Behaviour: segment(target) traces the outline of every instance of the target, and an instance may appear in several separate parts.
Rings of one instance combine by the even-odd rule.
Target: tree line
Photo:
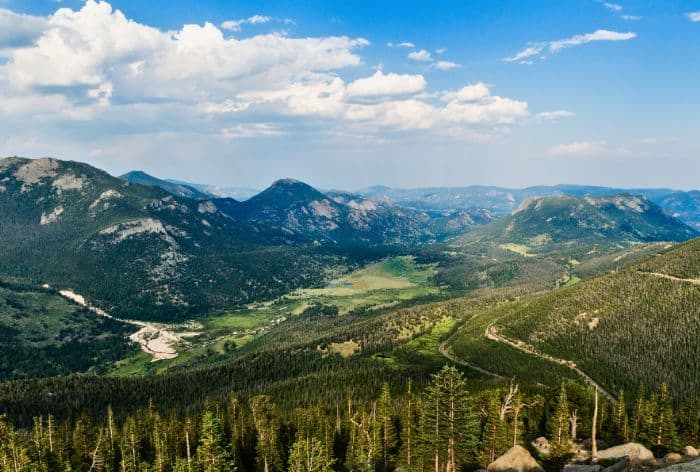
[[[457,471],[484,467],[516,444],[526,445],[539,436],[547,436],[552,449],[545,461],[561,461],[570,455],[573,443],[595,436],[610,444],[636,440],[663,453],[700,440],[700,419],[697,400],[673,407],[665,385],[649,396],[641,392],[630,402],[621,391],[616,402],[608,402],[578,383],[566,382],[555,395],[525,394],[514,381],[504,387],[474,392],[461,372],[447,366],[433,376],[425,388],[417,389],[410,380],[398,395],[385,383],[368,402],[351,397],[342,402],[314,404],[286,411],[268,395],[256,395],[246,398],[233,394],[225,401],[205,401],[201,409],[182,414],[154,403],[124,418],[118,418],[109,406],[99,417],[84,413],[73,420],[58,421],[52,414],[34,418],[30,427],[16,427],[5,417],[0,417],[0,471],[79,471],[130,472],[141,471],[176,472],[253,471],[390,471],[399,468],[410,471]]]

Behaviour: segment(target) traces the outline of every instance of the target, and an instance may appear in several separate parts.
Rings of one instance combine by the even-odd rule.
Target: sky
[[[378,184],[400,187],[455,186],[482,184],[516,187],[545,184],[570,183],[634,187],[699,188],[700,165],[700,0],[630,1],[575,0],[365,1],[342,2],[323,0],[285,1],[164,0],[0,0],[0,156],[52,157],[87,162],[117,175],[136,168],[166,178],[221,185],[263,188],[278,178],[292,177],[322,188],[356,189]]]

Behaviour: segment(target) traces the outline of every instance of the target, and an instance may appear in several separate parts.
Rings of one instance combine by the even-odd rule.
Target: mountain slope
[[[381,206],[369,200],[360,201],[346,196],[333,198],[325,195],[307,184],[289,179],[276,181],[267,189],[244,202],[234,203],[229,200],[216,200],[217,208],[238,221],[245,221],[262,228],[276,231],[289,243],[315,243],[335,246],[370,245],[398,245],[413,244],[435,239],[435,235],[427,224],[427,216],[417,212],[405,211],[397,207]]]
[[[165,320],[193,317],[213,309],[228,308],[253,300],[268,299],[302,285],[307,286],[322,282],[333,267],[353,263],[347,258],[316,249],[270,246],[255,228],[224,215],[210,202],[172,196],[160,188],[128,183],[87,165],[47,158],[35,160],[9,158],[0,160],[0,266],[0,272],[30,280],[37,284],[48,283],[57,288],[70,288],[90,298],[95,304],[120,317]]]
[[[441,210],[453,211],[461,209],[482,208],[501,216],[509,214],[515,210],[526,200],[533,197],[538,197],[562,195],[599,197],[621,194],[639,195],[646,198],[690,226],[700,231],[700,190],[684,191],[660,188],[656,189],[643,188],[629,189],[580,185],[557,185],[553,186],[537,186],[520,189],[516,189],[488,186],[451,187],[435,188],[397,189],[381,186],[371,187],[358,192],[364,196],[413,208],[430,211]]]
[[[142,171],[132,171],[120,176],[119,178],[136,184],[159,187],[174,196],[190,198],[205,199],[212,198],[210,195],[188,184],[160,179],[150,175]]]
[[[497,322],[498,332],[511,339],[522,341],[542,352],[573,361],[584,371],[613,391],[622,388],[632,393],[642,386],[649,391],[655,389],[660,382],[667,382],[670,391],[679,398],[685,398],[700,391],[700,344],[696,342],[700,331],[698,320],[700,306],[700,239],[695,239],[628,268],[511,306]]]
[[[243,202],[238,202],[231,199],[220,199],[214,200],[219,210],[238,221],[244,221],[258,228],[260,232],[289,244],[318,244],[332,246],[405,246],[434,241],[448,235],[459,234],[491,221],[494,217],[487,211],[462,211],[444,214],[436,214],[405,208],[345,192],[331,192],[325,194],[304,183],[290,179],[283,179],[274,183],[267,189]]]
[[[630,244],[663,241],[682,241],[698,236],[697,232],[664,212],[658,207],[642,197],[623,195],[607,197],[577,197],[563,195],[552,197],[535,198],[524,201],[518,210],[511,215],[457,239],[458,246],[486,242],[526,254],[542,253],[551,251],[596,246],[605,247],[618,247]]]
[[[99,372],[115,361],[134,353],[137,348],[129,343],[126,337],[134,331],[130,326],[102,317],[97,317],[92,313],[62,298],[54,291],[46,287],[34,287],[0,280],[0,352],[0,381],[19,378],[56,376],[88,371]]]

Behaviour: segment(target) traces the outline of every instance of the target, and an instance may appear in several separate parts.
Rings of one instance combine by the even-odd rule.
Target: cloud
[[[686,16],[693,22],[700,22],[700,11],[695,11],[697,12],[690,12],[686,13]]]
[[[538,113],[534,116],[535,120],[540,121],[555,121],[564,118],[575,116],[575,113],[565,110],[556,110],[554,111],[542,112]]]
[[[413,51],[409,53],[407,57],[412,60],[414,61],[423,62],[427,62],[432,61],[432,57],[430,53],[426,50],[422,49],[418,51]]]
[[[448,61],[437,61],[431,66],[434,68],[440,70],[449,70],[462,67],[460,64],[454,62]]]
[[[15,13],[9,10],[0,8],[0,55],[2,55],[2,50],[6,48],[13,48],[29,46],[33,44],[41,35],[47,27],[47,23],[44,19],[28,15],[20,14]]]
[[[405,41],[404,42],[394,43],[390,42],[386,45],[391,48],[415,48],[415,44],[411,42]]]
[[[381,71],[377,71],[372,76],[356,80],[348,84],[345,91],[346,95],[350,100],[365,101],[374,101],[390,97],[405,97],[417,94],[425,90],[427,83],[422,75],[417,75],[399,74],[391,73],[385,74]]]
[[[447,103],[443,111],[443,116],[449,121],[456,123],[465,123],[473,125],[497,125],[512,124],[519,118],[527,116],[527,102],[492,95],[489,86],[482,82],[463,87],[455,92],[449,92],[442,95],[441,99]]]
[[[625,14],[626,15],[621,15],[620,18],[627,21],[632,21],[641,20],[642,18],[641,16]]]
[[[578,46],[593,42],[604,41],[626,41],[637,37],[637,34],[633,32],[619,32],[601,29],[599,29],[591,33],[576,35],[568,38],[542,43],[536,43],[531,45],[512,56],[503,59],[507,62],[531,63],[533,57],[538,57],[542,59],[548,54],[553,54],[567,48]]]
[[[440,48],[435,50],[436,54],[440,55],[446,52],[447,50],[447,48]]]
[[[361,50],[370,43],[365,39],[342,36],[294,37],[272,33],[239,39],[226,36],[221,28],[211,23],[184,25],[175,31],[166,31],[132,20],[103,1],[87,0],[80,9],[61,8],[47,18],[3,13],[15,19],[14,24],[31,25],[31,35],[13,34],[4,53],[9,60],[0,64],[0,137],[37,135],[64,142],[84,143],[88,150],[115,140],[146,142],[144,136],[157,135],[159,140],[180,139],[186,135],[229,140],[291,135],[300,130],[321,135],[335,135],[340,131],[385,139],[394,132],[417,131],[474,140],[491,139],[528,116],[528,103],[522,100],[491,94],[491,86],[478,82],[439,93],[429,92],[427,80],[421,75],[376,71],[368,76],[346,81],[345,72],[363,64]],[[459,66],[447,61],[430,62],[431,67],[444,70]],[[247,23],[264,22],[263,18],[250,17]],[[422,56],[428,51],[413,51]]]
[[[274,125],[267,123],[241,123],[221,130],[221,136],[225,139],[231,140],[232,139],[279,136],[285,134],[284,132]]]
[[[622,5],[617,4],[609,2],[602,2],[603,6],[608,9],[615,12],[619,12],[623,10],[623,9]]]
[[[243,19],[231,20],[225,21],[220,24],[221,28],[225,30],[237,32],[241,30],[242,25],[247,24],[255,25],[269,23],[274,18],[263,15],[257,14],[250,17]]]
[[[606,150],[607,141],[579,141],[570,143],[557,145],[549,149],[549,154],[555,156],[565,156],[582,157],[599,155]]]

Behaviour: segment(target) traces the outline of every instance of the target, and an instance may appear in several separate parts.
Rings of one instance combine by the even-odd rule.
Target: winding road
[[[612,403],[616,403],[616,399],[606,390],[586,373],[576,366],[575,362],[555,357],[538,351],[521,341],[515,342],[497,333],[497,329],[492,322],[487,327],[485,331],[485,336],[489,339],[504,344],[521,351],[535,356],[545,360],[559,364],[569,368],[581,376],[587,383],[596,388]]]
[[[597,389],[612,403],[616,403],[616,398],[612,395],[586,373],[576,366],[575,362],[559,358],[546,354],[540,353],[532,347],[520,341],[513,341],[499,334],[492,321],[486,328],[484,333],[485,337],[493,341],[507,345],[522,352],[538,357],[542,359],[562,365],[574,371],[590,385]],[[468,362],[462,360],[456,357],[450,348],[450,344],[454,338],[458,335],[465,325],[474,319],[478,315],[477,313],[463,323],[455,332],[439,345],[439,351],[442,356],[454,363],[467,367],[485,375],[501,379],[505,378],[504,376],[487,370]]]

